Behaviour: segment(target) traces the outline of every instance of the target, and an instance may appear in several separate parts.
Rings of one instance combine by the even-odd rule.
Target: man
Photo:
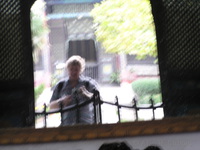
[[[59,82],[56,86],[53,92],[52,96],[50,100],[50,109],[55,109],[60,108],[60,104],[62,103],[63,107],[69,106],[77,103],[86,101],[92,98],[93,94],[92,92],[94,89],[98,89],[98,85],[96,81],[91,78],[87,77],[81,75],[85,68],[85,60],[79,56],[75,55],[74,55],[67,60],[66,64],[66,68],[68,72],[68,78],[64,80]],[[65,112],[63,115],[63,121],[62,125],[86,124],[90,124],[94,123],[94,119],[93,104],[91,103],[82,107],[77,110],[73,110]],[[79,111],[78,116],[77,115],[77,111]]]

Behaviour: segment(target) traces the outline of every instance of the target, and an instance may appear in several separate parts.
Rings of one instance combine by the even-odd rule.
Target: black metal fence
[[[126,108],[131,109],[135,111],[135,116],[132,116],[136,119],[134,120],[137,121],[139,120],[138,113],[138,111],[141,110],[147,109],[152,110],[152,116],[153,114],[152,120],[155,120],[155,110],[158,108],[163,108],[163,103],[159,104],[160,105],[155,105],[153,100],[151,97],[150,101],[151,105],[142,107],[137,105],[138,102],[137,101],[134,97],[133,100],[133,104],[131,105],[120,105],[119,102],[117,95],[115,98],[115,103],[104,101],[102,100],[100,96],[99,91],[95,90],[94,90],[92,99],[88,100],[89,101],[82,102],[72,105],[65,107],[61,104],[59,109],[47,111],[47,106],[45,103],[44,106],[43,111],[39,112],[35,112],[35,116],[44,116],[44,128],[48,127],[47,126],[47,116],[51,114],[60,113],[61,117],[61,125],[63,122],[63,113],[68,111],[75,110],[79,110],[82,107],[91,103],[93,103],[94,111],[94,123],[97,124],[102,124],[102,108],[101,110],[102,104],[107,104],[117,108],[118,123],[122,122],[121,121],[121,116],[120,111],[122,108]],[[77,123],[79,122],[79,117],[76,118],[78,118],[76,121]],[[79,114],[76,115],[79,116]],[[76,111],[78,112],[80,111]]]

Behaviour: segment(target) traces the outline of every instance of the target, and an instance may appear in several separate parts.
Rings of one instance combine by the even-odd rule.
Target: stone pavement
[[[103,102],[104,101],[115,103],[116,101],[116,96],[117,96],[119,104],[124,105],[132,105],[132,100],[134,97],[134,92],[132,91],[131,84],[125,83],[124,83],[119,86],[108,86],[110,85],[102,86],[100,88],[100,94],[102,98]],[[102,123],[114,123],[118,122],[117,107],[113,107],[112,105],[104,104],[102,106]],[[131,121],[135,120],[135,115],[133,110],[127,109],[120,109],[121,122],[122,121]]]

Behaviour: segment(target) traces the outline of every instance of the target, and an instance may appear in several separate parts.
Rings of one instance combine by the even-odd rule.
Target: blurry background
[[[105,101],[114,101],[116,96],[118,96],[121,104],[133,104],[132,99],[137,96],[138,104],[145,105],[150,104],[149,100],[152,95],[156,104],[162,102],[160,87],[160,80],[157,61],[157,55],[155,31],[149,0],[120,0],[107,0],[103,1],[99,0],[37,0],[31,9],[31,18],[32,38],[34,46],[34,50],[33,54],[34,60],[35,101],[36,107],[36,111],[43,109],[43,103],[48,104],[52,90],[56,83],[66,75],[64,68],[64,64],[68,57],[75,55],[79,55],[85,58],[86,62],[86,68],[84,74],[93,78],[100,84],[100,93]],[[141,115],[141,120],[152,118],[147,115]],[[112,122],[109,118],[104,123],[115,122],[115,118]],[[125,121],[135,120],[134,119],[125,117]],[[126,111],[123,116],[131,116]],[[112,117],[116,115],[116,111],[114,109]],[[159,112],[161,119],[163,114]]]

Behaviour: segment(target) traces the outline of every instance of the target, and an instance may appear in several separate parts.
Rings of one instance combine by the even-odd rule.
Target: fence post
[[[94,96],[93,94],[94,102],[93,101],[94,106],[94,111],[95,123],[97,124],[98,123],[102,124],[101,108],[101,104],[100,95],[98,90],[94,89],[93,92]]]
[[[116,101],[115,105],[117,105],[118,120],[120,120],[118,122],[120,123],[121,122],[120,109],[122,107],[119,106],[118,97],[117,96],[115,97]]]
[[[98,124],[97,123],[97,115],[96,112],[97,114],[96,106],[96,102],[97,104],[96,99],[96,90],[94,88],[93,93],[93,98],[92,96],[94,110],[94,123]]]
[[[151,96],[150,100],[151,106],[150,107],[152,108],[153,118],[152,120],[155,120],[155,114],[154,110],[155,110],[154,106],[154,102]]]
[[[101,104],[102,106],[103,102],[102,103],[99,97],[98,101],[99,101],[98,107],[99,105],[99,120],[100,122],[98,123],[102,124],[102,117]]]
[[[44,103],[43,107],[44,105],[43,115],[44,113],[44,128],[46,128],[47,124],[47,119],[46,115],[47,117],[46,110],[46,106],[47,108],[46,103]]]
[[[133,98],[133,102],[134,102],[133,106],[133,110],[134,108],[135,110],[136,121],[138,121],[138,111],[139,109],[137,107],[137,103],[136,98]]]
[[[100,94],[98,90],[96,90],[97,96],[98,109],[99,113],[98,111],[99,115],[99,121],[101,125],[102,123],[102,115],[101,106],[103,103],[103,101],[101,101],[100,96]]]

